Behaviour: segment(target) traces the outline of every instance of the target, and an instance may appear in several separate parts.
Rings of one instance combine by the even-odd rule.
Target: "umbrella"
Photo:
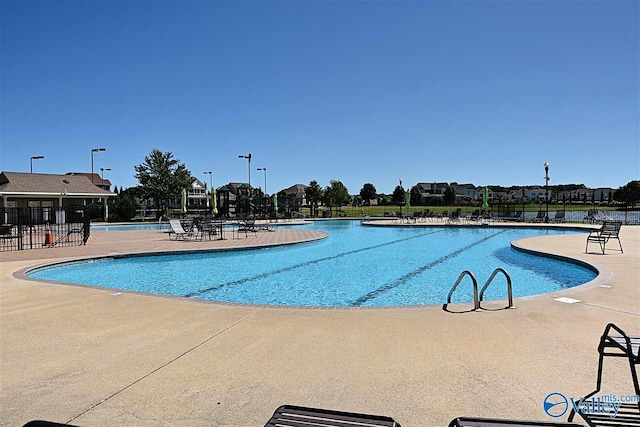
[[[273,194],[272,198],[274,213],[278,214],[277,213],[278,207],[277,195],[275,194]]]
[[[211,194],[212,202],[212,211],[211,211],[213,215],[217,215],[218,211],[217,206],[217,193],[215,189],[216,188],[212,188]]]
[[[186,205],[187,201],[187,193],[186,189],[182,189],[181,202],[181,211],[184,215],[187,211]]]
[[[482,208],[486,210],[489,206],[488,205],[488,189],[489,188],[485,187],[483,189],[483,201]]]
[[[407,209],[411,207],[410,204],[411,193],[410,191],[406,191],[405,194],[405,205]]]

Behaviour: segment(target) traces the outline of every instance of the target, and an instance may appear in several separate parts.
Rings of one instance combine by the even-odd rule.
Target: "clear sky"
[[[617,188],[640,176],[640,1],[603,0],[353,1],[63,0],[0,0],[1,72],[0,113],[0,170],[28,172],[30,156],[46,156],[33,162],[34,172],[49,173],[91,170],[91,148],[105,147],[108,151],[94,154],[94,169],[111,168],[104,176],[118,186],[136,186],[134,167],[155,148],[173,153],[198,179],[209,181],[202,171],[213,170],[214,186],[247,180],[247,161],[236,156],[252,153],[252,185],[264,186],[264,175],[255,168],[267,167],[268,193],[316,179],[323,188],[332,179],[341,180],[353,195],[367,182],[373,183],[379,192],[391,193],[401,177],[406,188],[418,182],[446,181],[482,185],[544,185],[544,161],[550,162],[550,184],[580,183]]]

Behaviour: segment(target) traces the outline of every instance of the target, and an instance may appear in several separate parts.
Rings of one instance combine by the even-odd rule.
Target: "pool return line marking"
[[[433,231],[401,239],[383,243],[376,245],[358,249],[302,263],[253,276],[229,282],[217,284],[206,288],[197,290],[184,295],[182,296],[191,298],[230,286],[234,286],[268,277],[277,274],[293,270],[315,264],[335,259],[354,254],[379,248],[400,243],[430,235],[443,232],[444,229],[441,230]]]
[[[402,276],[397,279],[382,286],[362,296],[349,304],[350,306],[357,307],[361,306],[367,302],[372,300],[385,293],[405,283],[416,276],[433,267],[461,254],[462,253],[467,250],[507,231],[508,230],[504,230],[479,240],[431,262]]]
[[[265,308],[260,308],[255,311],[238,320],[232,324],[215,333],[211,336],[180,354],[157,368],[151,371],[129,384],[105,398],[95,403],[83,411],[66,422],[67,425],[72,422],[91,411],[97,407],[137,384],[147,378],[202,346],[222,334],[253,316]]]

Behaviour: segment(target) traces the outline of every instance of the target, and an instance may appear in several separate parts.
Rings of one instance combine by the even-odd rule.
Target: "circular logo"
[[[563,416],[567,412],[568,408],[568,400],[563,394],[556,392],[548,394],[543,402],[543,406],[544,410],[550,417],[557,418]]]

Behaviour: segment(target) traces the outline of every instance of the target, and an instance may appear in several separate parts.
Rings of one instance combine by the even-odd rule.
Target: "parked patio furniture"
[[[247,237],[248,232],[250,232],[254,233],[254,236],[257,237],[256,233],[258,231],[255,224],[255,220],[253,219],[246,219],[242,220],[238,220],[238,227],[237,232],[239,236],[240,232],[244,232],[245,233],[245,237]]]
[[[590,209],[587,213],[587,215],[583,218],[583,222],[590,223],[592,224],[598,222],[597,213],[598,215],[597,210],[593,209]]]
[[[283,405],[276,409],[270,420],[265,425],[265,427],[299,427],[303,426],[328,427],[332,426],[341,427],[402,427],[392,417],[346,412],[289,405]]]
[[[558,422],[536,421],[530,421],[507,419],[479,418],[469,417],[459,417],[450,422],[449,427],[508,427],[506,426],[515,427],[581,427],[583,425],[569,422]]]
[[[13,235],[13,225],[9,224],[5,224],[0,226],[0,241],[2,242],[2,246],[5,247],[5,246],[12,247],[16,245],[15,240],[19,236]]]
[[[542,222],[544,221],[546,216],[546,212],[541,210],[539,210],[536,216],[533,220],[533,222]]]
[[[603,254],[605,253],[605,249],[606,245],[610,239],[617,239],[620,247],[620,251],[623,252],[623,249],[619,237],[619,233],[621,228],[622,222],[620,221],[605,221],[600,229],[591,231],[591,232],[587,238],[585,253],[588,251],[588,246],[590,242],[594,242],[599,244]]]
[[[612,357],[623,358],[627,360],[631,372],[631,376],[636,396],[640,394],[640,388],[636,366],[640,365],[640,336],[630,336],[613,323],[609,323],[605,328],[598,347],[599,358],[596,385],[596,389],[582,399],[586,400],[597,394],[601,390],[603,363],[605,357]],[[619,411],[615,418],[611,420],[610,415],[601,413],[580,413],[580,416],[591,426],[607,425],[616,426],[640,426],[640,400],[633,403],[622,403]],[[568,421],[572,421],[576,414],[575,410],[572,409]]]
[[[563,211],[557,211],[555,214],[554,218],[551,220],[554,222],[564,222],[565,220],[565,212]]]
[[[169,222],[171,228],[169,232],[169,238],[171,239],[172,234],[175,235],[175,240],[184,240],[189,239],[193,236],[193,232],[184,230],[184,229],[179,219],[170,219]]]

